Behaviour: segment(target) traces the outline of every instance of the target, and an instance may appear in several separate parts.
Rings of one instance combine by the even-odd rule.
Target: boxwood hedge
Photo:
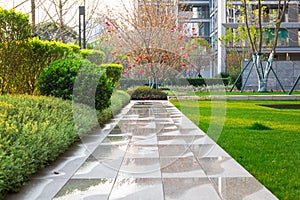
[[[101,111],[97,111],[97,117],[95,120],[91,114],[95,111],[84,104],[76,104],[76,110],[79,114],[76,118],[76,124],[73,117],[74,111],[74,106],[71,101],[50,97],[16,96],[4,95],[0,96],[0,199],[3,199],[8,192],[17,192],[24,183],[28,180],[31,175],[54,160],[62,153],[68,149],[70,145],[79,139],[79,136],[86,134],[99,124],[102,126],[109,121],[110,118],[129,102],[130,98],[129,94],[121,91],[115,91],[111,99],[114,106],[105,109]]]
[[[64,101],[56,98],[24,96],[16,96],[2,95],[0,98],[0,200],[6,193],[10,191],[16,192],[25,181],[40,168],[46,165],[69,147],[72,143],[78,139],[78,134],[83,134],[89,132],[92,128],[96,126],[97,120],[87,119],[92,115],[84,114],[90,111],[89,107],[83,105],[77,108],[82,113],[81,118],[84,122],[81,127],[75,126],[72,110],[72,101]]]
[[[87,60],[78,59],[74,59],[68,58],[69,59],[59,60],[51,63],[49,67],[44,70],[41,74],[38,80],[38,87],[42,95],[60,97],[64,99],[72,99],[78,102],[94,107],[98,110],[102,110],[110,106],[110,100],[114,87],[113,77],[108,79],[104,68],[98,65],[92,63]]]

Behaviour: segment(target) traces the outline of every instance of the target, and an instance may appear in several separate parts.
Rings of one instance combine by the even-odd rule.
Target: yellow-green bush
[[[123,67],[122,65],[118,64],[102,64],[101,67],[104,67],[106,69],[106,73],[107,77],[112,78],[112,80],[114,84],[118,83],[122,75]]]
[[[98,118],[94,119],[94,110],[82,104],[72,104],[72,102],[50,97],[17,96],[5,95],[0,96],[0,199],[4,198],[6,193],[18,191],[24,182],[28,180],[30,176],[38,170],[57,158],[62,153],[67,150],[71,144],[79,139],[79,136],[86,134],[98,125],[102,126],[109,121],[110,118],[129,102],[130,97],[127,93],[120,91],[116,91],[113,95],[111,99],[115,105],[102,111],[97,111]]]
[[[0,58],[0,63],[4,63],[0,67],[0,71],[2,82],[2,87],[0,87],[0,94],[33,94],[36,88],[36,83],[39,76],[43,69],[45,68],[52,62],[59,59],[64,59],[74,54],[79,51],[79,46],[75,45],[64,44],[60,42],[56,42],[42,41],[36,38],[27,40],[26,42],[14,41],[16,42],[3,43],[0,47],[0,53],[5,52]],[[7,54],[11,54],[14,56],[4,56]]]
[[[13,96],[5,95],[0,97],[0,199],[9,191],[18,191],[21,185],[28,179],[30,175],[34,173],[40,168],[57,158],[57,156],[66,150],[72,143],[78,139],[78,135],[86,133],[96,126],[98,120],[87,119],[92,115],[84,114],[91,111],[88,107],[83,105],[76,108],[81,114],[81,119],[85,122],[79,127],[74,123],[72,102],[68,101],[64,101],[56,98],[24,96]]]
[[[102,51],[96,50],[86,49],[82,49],[81,48],[80,53],[83,58],[88,60],[93,63],[98,65],[102,64],[104,56],[104,53]]]
[[[119,90],[116,90],[113,94],[111,98],[111,105],[110,107],[99,112],[97,112],[98,120],[100,126],[102,126],[106,123],[112,118],[114,114],[116,114],[122,109],[124,105],[128,104],[130,100],[130,96],[127,92]]]

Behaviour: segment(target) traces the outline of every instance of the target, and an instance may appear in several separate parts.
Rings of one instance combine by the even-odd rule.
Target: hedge
[[[226,87],[227,86],[229,82],[229,78],[180,78],[176,79],[163,81],[164,82],[158,84],[162,85],[171,85],[182,86],[186,86],[190,85],[198,87],[202,87],[210,85],[219,85],[223,83]],[[140,86],[148,84],[149,80],[147,79],[128,79],[122,78],[120,81],[120,83],[121,87],[126,88],[132,87],[135,86]]]
[[[98,65],[102,64],[104,56],[104,53],[102,51],[87,49],[81,49],[80,51],[80,55],[85,59],[89,60],[90,62]]]
[[[18,96],[2,95],[0,98],[0,173],[0,199],[2,199],[7,192],[14,192],[18,191],[22,184],[27,181],[31,174],[35,173],[39,169],[55,159],[71,145],[74,141],[78,140],[78,134],[83,134],[89,132],[98,122],[91,119],[88,113],[91,109],[83,105],[77,108],[81,115],[82,127],[76,127],[73,116],[72,101],[64,101],[56,98],[24,96]]]
[[[41,74],[38,80],[38,87],[42,95],[51,95],[56,97],[60,97],[64,99],[72,99],[76,102],[80,102],[93,107],[94,105],[97,110],[102,110],[110,106],[110,98],[114,89],[114,85],[111,78],[107,78],[106,74],[103,68],[95,64],[90,63],[88,60],[75,59],[67,58],[69,59],[59,60],[51,63],[49,67],[44,70]]]
[[[0,48],[0,52],[7,52],[2,56],[4,57],[0,56],[0,62],[5,64],[0,66],[1,79],[2,83],[2,87],[0,87],[0,94],[33,94],[36,88],[37,79],[44,68],[45,68],[52,62],[59,59],[64,59],[75,54],[79,52],[79,46],[75,45],[64,44],[59,42],[42,41],[36,38],[28,40],[25,44],[24,42],[7,43],[3,44]],[[13,54],[13,56],[3,56],[7,54]],[[6,45],[11,45],[10,47]]]
[[[167,100],[167,94],[161,91],[155,90],[157,89],[152,89],[148,86],[142,86],[137,88],[132,91],[129,91],[129,92],[131,95],[131,99],[134,100]]]
[[[97,113],[98,118],[94,118],[94,110],[82,104],[73,105],[71,101],[67,101],[56,98],[50,97],[17,96],[5,95],[0,96],[0,199],[4,198],[8,192],[17,192],[25,182],[29,180],[30,176],[56,159],[59,155],[67,150],[74,142],[79,140],[79,137],[88,133],[98,125],[102,126],[109,121],[110,118],[129,102],[130,97],[127,93],[120,91],[116,91],[112,96],[111,101],[116,103],[114,106]],[[74,113],[79,113],[75,116],[76,121],[74,121]]]
[[[106,74],[108,78],[112,78],[113,83],[116,84],[120,79],[122,74],[123,66],[119,64],[102,64],[101,67],[104,67],[106,70]]]

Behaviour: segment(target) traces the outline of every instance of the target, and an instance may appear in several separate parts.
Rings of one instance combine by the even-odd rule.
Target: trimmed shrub
[[[16,96],[4,95],[0,96],[0,190],[0,199],[4,198],[8,192],[18,192],[21,187],[30,177],[30,176],[56,159],[59,155],[67,150],[74,142],[79,140],[79,136],[85,135],[91,131],[99,124],[102,126],[109,121],[113,114],[119,111],[125,105],[129,102],[130,97],[127,93],[120,91],[116,91],[112,97],[112,102],[118,102],[117,105],[111,108],[107,108],[102,111],[97,111],[98,118],[94,118],[94,110],[83,104],[74,104],[70,101],[66,101],[56,98],[50,97]],[[74,119],[74,111],[77,113],[75,122]]]
[[[104,56],[104,53],[102,51],[86,49],[81,49],[80,52],[81,56],[85,59],[89,60],[90,62],[98,65],[102,64]]]
[[[147,86],[142,86],[140,87],[139,87],[134,90],[129,92],[130,95],[131,93],[131,99],[134,100],[167,100],[167,94],[161,91],[158,91]]]
[[[74,101],[78,103],[83,103],[92,107],[94,106],[98,110],[102,110],[110,106],[110,100],[113,90],[113,84],[112,80],[107,78],[103,67],[93,64],[86,60],[74,59],[68,59],[55,61],[47,68],[42,72],[38,80],[38,87],[42,95],[52,96],[59,97],[65,99],[72,99],[75,93]],[[76,82],[76,87],[74,88],[75,80]]]
[[[118,83],[120,79],[122,74],[123,66],[119,64],[102,64],[101,67],[104,67],[106,70],[106,74],[108,78],[112,78],[112,80],[114,84]]]
[[[113,94],[111,98],[111,106],[97,113],[99,125],[103,128],[104,124],[108,122],[113,116],[113,115],[118,113],[125,105],[129,103],[130,99],[130,95],[126,92],[124,91],[116,90]]]
[[[34,173],[55,159],[68,148],[73,142],[78,140],[78,135],[84,134],[92,130],[98,124],[97,120],[93,120],[90,115],[91,109],[87,106],[82,105],[76,109],[82,114],[80,120],[83,122],[80,127],[74,123],[72,101],[64,101],[56,98],[24,96],[18,96],[2,95],[0,98],[0,171],[0,200],[4,197],[7,192],[17,192],[25,181],[29,179],[30,175]]]

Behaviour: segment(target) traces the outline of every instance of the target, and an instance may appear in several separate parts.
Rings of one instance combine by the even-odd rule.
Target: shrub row
[[[212,85],[217,85],[224,84],[226,87],[229,83],[229,78],[178,78],[180,79],[167,80],[159,84],[162,85],[169,85],[184,86],[193,85],[191,86],[202,87]],[[137,86],[141,86],[147,84],[148,84],[148,79],[124,79],[124,78],[120,80],[120,83],[121,87],[126,88]]]
[[[155,89],[151,89],[150,87],[146,86],[142,86],[132,90],[129,90],[129,94],[131,95],[131,99],[134,100],[167,100],[167,94],[161,91],[159,91]]]
[[[38,80],[38,88],[42,95],[51,95],[56,97],[60,97],[64,99],[72,99],[76,102],[82,103],[94,107],[100,111],[110,106],[110,99],[116,82],[118,81],[122,71],[122,66],[118,65],[110,65],[100,66],[92,63],[87,60],[67,58],[69,59],[59,60],[54,62],[42,72]]]
[[[70,145],[80,139],[78,137],[86,134],[99,124],[102,126],[117,112],[130,101],[130,97],[127,93],[120,91],[116,91],[113,95],[111,100],[114,106],[97,113],[98,118],[94,118],[94,110],[83,104],[72,104],[72,102],[50,97],[17,96],[3,95],[0,96],[0,199],[3,199],[8,192],[17,192],[20,188],[30,177],[33,173],[47,165],[70,147]]]
[[[77,108],[81,113],[82,127],[78,127],[74,124],[74,120],[72,110],[72,102],[68,101],[64,101],[56,98],[23,96],[15,96],[1,95],[0,98],[0,168],[0,197],[2,197],[9,191],[18,191],[21,185],[28,179],[30,175],[34,173],[40,168],[46,165],[69,147],[72,143],[78,139],[78,134],[86,133],[96,126],[97,121],[90,119],[91,115],[85,114],[91,109],[83,105]]]
[[[104,57],[104,53],[102,51],[86,49],[81,49],[80,54],[83,58],[88,60],[92,63],[99,65],[102,64],[103,59]]]
[[[69,45],[57,42],[42,41],[36,38],[27,40],[27,42],[15,42],[5,43],[1,45],[0,50],[1,53],[0,62],[4,64],[0,66],[1,80],[0,94],[10,93],[11,94],[33,94],[36,86],[36,82],[42,70],[46,67],[52,62],[59,59],[63,59],[75,53],[79,53],[79,47],[76,45]]]
[[[98,120],[99,124],[101,127],[106,123],[116,114],[124,107],[124,105],[128,104],[130,100],[130,95],[124,91],[123,91],[118,90],[114,92],[111,98],[111,106],[108,108],[97,112]]]

